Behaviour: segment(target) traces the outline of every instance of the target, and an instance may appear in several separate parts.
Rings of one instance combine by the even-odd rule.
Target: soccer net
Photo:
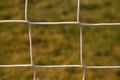
[[[21,64],[17,65],[19,64],[13,65],[0,65],[0,67],[32,67],[34,70],[33,76],[33,80],[36,80],[36,68],[70,68],[68,67],[80,68],[84,70],[82,80],[85,80],[86,76],[86,73],[87,69],[93,68],[97,69],[98,68],[120,68],[120,66],[88,66],[84,65],[83,60],[83,41],[82,43],[83,39],[83,26],[101,26],[116,25],[120,25],[120,23],[82,23],[80,20],[80,0],[77,1],[78,5],[77,3],[77,9],[76,7],[77,11],[77,15],[76,13],[77,16],[76,21],[72,22],[73,21],[69,22],[64,22],[66,21],[62,22],[32,22],[28,20],[28,1],[30,0],[25,0],[25,15],[24,13],[25,17],[25,20],[0,20],[0,23],[12,22],[27,23],[29,28],[29,43],[30,51],[29,56],[30,54],[30,60],[31,64]],[[35,65],[33,61],[32,45],[32,38],[31,25],[36,25],[34,24],[41,25],[45,25],[43,24],[47,25],[45,24],[49,25],[53,24],[57,25],[60,24],[58,25],[65,24],[75,24],[79,25],[80,29],[80,58],[79,56],[80,60],[80,65],[49,65],[45,66],[39,65]]]

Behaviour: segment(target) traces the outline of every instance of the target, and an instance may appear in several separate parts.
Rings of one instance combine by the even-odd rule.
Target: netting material
[[[120,66],[88,66],[84,65],[83,60],[83,46],[82,48],[83,43],[82,41],[83,37],[82,39],[83,35],[82,33],[83,29],[82,31],[83,26],[98,26],[105,25],[103,26],[110,25],[120,25],[120,23],[93,23],[95,24],[88,23],[84,23],[80,22],[80,0],[78,0],[77,9],[76,7],[77,11],[77,15],[76,13],[77,16],[76,21],[72,22],[32,22],[28,20],[28,0],[25,0],[25,20],[0,20],[0,23],[11,22],[27,23],[29,28],[29,43],[30,51],[29,55],[30,53],[30,58],[31,64],[24,64],[8,65],[0,65],[0,67],[33,67],[34,71],[33,78],[33,80],[36,80],[36,68],[56,68],[63,67],[61,68],[70,67],[74,67],[74,68],[76,67],[84,69],[83,76],[82,80],[85,80],[86,74],[87,69],[90,68],[120,68]],[[78,24],[80,27],[80,65],[49,65],[45,66],[39,65],[35,65],[33,61],[32,45],[32,37],[31,26],[32,24],[36,24],[40,25],[49,24],[47,25],[54,24]]]

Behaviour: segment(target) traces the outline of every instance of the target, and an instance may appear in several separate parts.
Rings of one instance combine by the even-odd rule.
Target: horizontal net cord
[[[0,20],[0,24],[1,23],[14,22],[20,22],[32,24],[79,24],[79,22],[31,22],[27,20]]]
[[[80,68],[93,69],[91,68],[95,69],[100,68],[98,69],[103,68],[107,68],[105,69],[110,68],[120,68],[120,66],[90,66],[76,65],[44,65],[46,66],[42,65],[38,65],[26,64],[16,64],[14,65],[0,65],[0,67],[30,67],[43,68],[63,68],[67,67],[65,68],[70,67],[76,67]]]
[[[33,67],[31,66],[38,67],[45,68],[49,67],[47,68],[52,68],[57,67],[55,68],[59,67],[57,68],[62,67],[82,67],[82,65],[48,65],[44,66],[40,65],[26,64],[16,64],[14,65],[0,65],[0,67]]]
[[[0,23],[4,23],[11,22],[23,22],[24,23],[28,21],[24,20],[0,20]]]
[[[78,67],[82,68],[82,65],[50,65],[42,66],[39,65],[35,67],[42,68],[59,68],[72,67]]]
[[[76,22],[78,21],[74,22],[32,22],[25,20],[0,20],[0,23],[15,22],[19,22],[17,23],[21,22],[19,23],[23,22],[24,23],[34,24],[38,25],[36,24],[42,24],[40,25],[45,24],[43,25],[52,24],[80,24],[82,26],[115,26],[120,25],[120,23],[88,23]]]
[[[29,67],[33,65],[31,64],[16,64],[12,65],[0,65],[0,67]]]
[[[64,67],[62,68],[69,67],[73,67],[84,68],[89,69],[90,67],[90,69],[94,68],[95,69],[100,68],[98,69],[103,68],[120,68],[120,66],[89,66],[77,65],[52,65],[48,66],[37,66],[35,67],[42,68],[60,68]]]
[[[46,24],[44,25],[49,24],[79,24],[79,22],[28,22],[31,24]]]
[[[120,25],[120,23],[80,23],[81,26],[115,26]]]
[[[105,69],[110,68],[120,68],[120,66],[85,66],[86,68],[90,68],[90,69],[94,68],[95,69],[100,68],[98,69],[103,68],[107,68]]]

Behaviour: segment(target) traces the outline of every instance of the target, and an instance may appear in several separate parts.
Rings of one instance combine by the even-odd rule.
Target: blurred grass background
[[[33,51],[33,59],[35,64],[38,65],[49,65],[72,64],[80,64],[79,57],[80,45],[79,47],[80,41],[79,43],[80,38],[79,36],[80,30],[79,25],[32,25],[32,29]],[[91,26],[92,27],[83,27],[83,63],[86,65],[120,65],[119,61],[120,59],[120,30],[119,26],[99,26],[95,27]],[[29,49],[28,26],[27,24],[23,23],[0,23],[0,64],[29,64],[30,62]],[[45,21],[43,22],[50,21],[76,21],[77,1],[78,0],[29,0],[28,13],[28,19],[31,21]],[[120,9],[119,5],[120,1],[118,0],[81,0],[80,13],[80,21],[85,22],[91,23],[102,22],[119,22],[120,18]],[[83,70],[79,68],[52,68],[54,69],[48,68],[49,69],[38,68],[37,71],[37,76],[36,80],[78,80],[82,79]],[[24,19],[24,9],[25,1],[23,0],[0,0],[0,20],[5,20]],[[33,69],[30,67],[26,68],[0,68],[0,80],[32,80],[33,74]],[[120,80],[120,69],[88,69],[87,73],[86,80]]]

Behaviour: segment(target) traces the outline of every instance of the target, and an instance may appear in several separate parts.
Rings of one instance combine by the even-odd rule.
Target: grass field
[[[34,64],[39,65],[50,65],[71,64],[80,64],[79,54],[80,50],[79,42],[80,38],[80,26],[78,25],[32,25],[32,30],[33,56],[33,60]],[[83,61],[84,65],[89,65],[93,66],[102,65],[106,66],[115,65],[120,65],[120,30],[119,26],[99,26],[95,27],[93,26],[89,27],[84,25],[83,30]],[[0,23],[0,65],[9,64],[30,64],[29,45],[28,28],[28,24],[24,23]],[[77,7],[77,0],[29,0],[28,13],[28,19],[31,21],[40,21],[44,22],[49,21],[76,21]],[[120,21],[120,17],[119,12],[120,14],[119,0],[81,0],[80,13],[80,21],[86,23],[113,22],[118,22]],[[82,80],[83,69],[79,68],[44,68],[46,69],[41,68],[37,68],[37,76],[36,80]],[[7,20],[24,19],[24,9],[25,1],[23,0],[0,0],[0,20]],[[24,68],[18,67],[20,68],[0,68],[0,80],[33,80],[33,68],[31,67]],[[120,80],[120,69],[88,69],[87,73],[86,80]]]

